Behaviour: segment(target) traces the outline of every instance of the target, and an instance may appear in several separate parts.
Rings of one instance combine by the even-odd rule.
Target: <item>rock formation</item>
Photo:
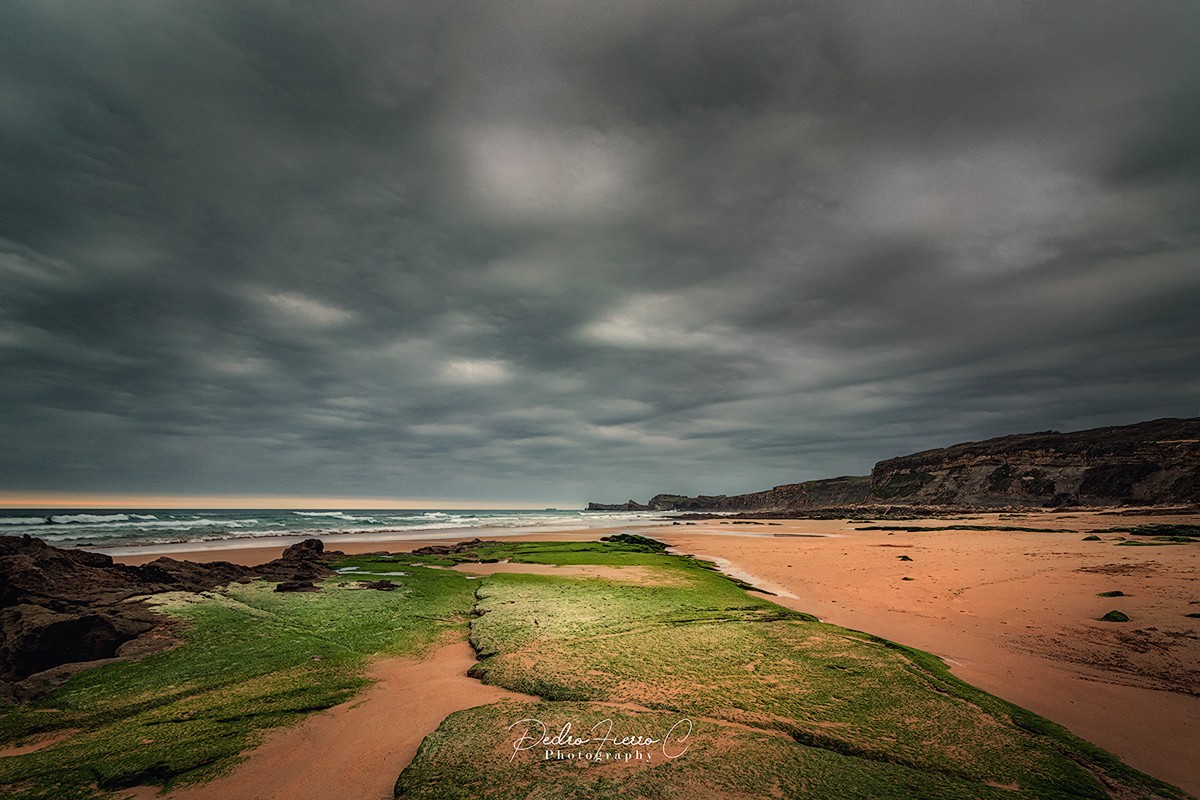
[[[443,545],[432,545],[416,548],[411,551],[413,555],[464,555],[473,553],[478,547],[492,545],[500,545],[504,543],[494,540],[482,540],[475,538],[471,540],[455,542]]]
[[[1009,436],[936,449],[878,462],[871,473],[871,496],[877,501],[977,507],[1048,507],[1068,505],[1162,505],[1200,502],[1200,419],[1166,419],[1125,426],[1100,428],[1070,433],[1047,432]]]
[[[622,504],[613,504],[589,503],[586,510],[591,511],[644,511],[651,510],[650,506],[640,504],[632,500]]]
[[[806,514],[871,512],[890,507],[943,509],[1038,508],[1067,506],[1172,505],[1200,503],[1200,419],[1169,419],[1068,433],[1048,432],[1007,436],[935,449],[878,462],[869,476],[837,478],[782,485],[763,492],[731,496],[704,496],[656,495],[643,507],[631,501],[623,506],[590,505],[588,510],[636,510],[718,512],[736,511],[778,515],[798,511]]]
[[[253,568],[225,562],[196,563],[162,557],[139,567],[116,564],[108,555],[56,548],[34,537],[0,536],[0,698],[23,699],[43,693],[79,669],[100,660],[140,655],[169,645],[175,640],[171,633],[176,623],[139,602],[139,597],[169,591],[202,591],[233,582],[262,577],[270,580],[308,582],[333,572],[325,562],[322,542],[313,538],[289,547],[279,559]]]

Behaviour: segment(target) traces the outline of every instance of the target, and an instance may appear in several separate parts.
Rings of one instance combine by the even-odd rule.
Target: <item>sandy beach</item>
[[[774,601],[843,626],[868,632],[940,655],[963,680],[1038,713],[1116,754],[1134,767],[1200,795],[1200,770],[1194,762],[1194,746],[1200,735],[1200,621],[1184,615],[1200,612],[1200,549],[1189,546],[1117,546],[1118,534],[1101,534],[1102,541],[1082,541],[1087,530],[1181,518],[1127,517],[1089,513],[1048,513],[919,520],[871,525],[939,527],[960,524],[1069,529],[1065,532],[858,530],[868,524],[817,520],[765,521],[757,524],[719,520],[637,529],[638,533],[659,538],[681,551],[717,561],[732,574],[774,593]],[[171,557],[258,563],[279,556],[280,548],[206,550],[197,553],[173,552]],[[352,553],[410,549],[432,542],[381,540],[328,545]],[[596,539],[612,530],[540,532],[514,537],[530,541]],[[1131,617],[1128,623],[1100,622],[1098,617],[1117,609]],[[144,563],[158,555],[123,555],[124,563]],[[267,745],[246,764],[265,764]],[[370,694],[350,705],[370,704]],[[1098,597],[1119,590],[1124,597]]]

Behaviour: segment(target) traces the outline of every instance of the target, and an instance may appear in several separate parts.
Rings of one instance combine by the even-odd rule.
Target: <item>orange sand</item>
[[[67,739],[79,732],[76,728],[60,731],[47,735],[35,736],[18,745],[11,745],[0,749],[0,757],[9,757],[25,755],[51,746]]]
[[[262,745],[227,776],[199,786],[177,790],[165,796],[173,800],[345,800],[391,800],[396,777],[413,758],[422,740],[454,711],[504,700],[533,701],[539,699],[486,685],[466,676],[466,672],[475,662],[474,652],[464,640],[442,647],[426,659],[394,658],[378,660],[368,674],[377,681],[350,701],[309,717],[296,726],[271,731]],[[134,797],[148,798],[157,796],[154,790],[144,786]]]

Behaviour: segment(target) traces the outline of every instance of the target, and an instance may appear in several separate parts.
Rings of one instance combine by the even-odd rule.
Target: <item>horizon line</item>
[[[542,510],[546,509],[577,510],[580,504],[576,501],[564,503],[525,501],[471,500],[417,498],[342,497],[268,494],[218,495],[89,493],[79,492],[34,492],[0,491],[0,508],[49,508],[208,509],[212,510],[233,509],[394,510]]]

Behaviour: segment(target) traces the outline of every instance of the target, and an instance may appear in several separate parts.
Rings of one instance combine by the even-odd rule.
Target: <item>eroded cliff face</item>
[[[689,496],[669,494],[656,495],[643,505],[631,500],[623,504],[610,504],[590,503],[587,510],[598,511],[763,511],[781,512],[797,508],[818,508],[852,506],[869,502],[870,476],[846,476],[836,478],[781,485],[765,491],[741,495]]]
[[[836,478],[776,486],[769,490],[749,494],[729,496],[724,495],[691,497],[662,494],[652,497],[648,504],[650,510],[705,511],[784,511],[797,508],[840,506],[861,504],[869,501],[870,478],[863,476],[845,476]]]
[[[632,502],[619,506],[597,507],[626,510],[729,511],[777,512],[886,506],[915,506],[955,508],[1030,508],[1078,505],[1171,505],[1200,503],[1200,419],[1168,419],[1067,433],[1049,432],[1014,435],[931,450],[878,462],[869,477],[845,477],[783,485],[761,492],[730,496],[655,495],[645,506]]]
[[[877,502],[982,507],[1088,505],[1158,505],[1200,502],[1200,419],[1165,419],[1132,425],[1094,429],[1070,433],[1047,432],[1009,436],[926,451],[876,463],[871,476],[871,498]]]

